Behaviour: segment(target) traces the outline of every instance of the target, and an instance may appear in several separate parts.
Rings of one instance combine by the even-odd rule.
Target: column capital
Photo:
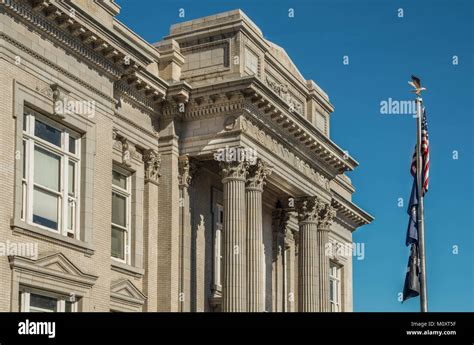
[[[325,204],[316,196],[307,196],[296,199],[295,208],[298,213],[299,221],[302,222],[312,222],[317,223],[320,218],[320,214],[323,209]]]
[[[245,160],[240,161],[221,161],[220,163],[221,171],[221,175],[223,179],[224,184],[226,179],[237,179],[245,181],[248,171],[249,163]]]
[[[198,169],[198,164],[186,154],[186,155],[179,156],[178,161],[178,172],[179,186],[182,187],[187,188],[190,186],[192,179],[195,175]]]
[[[161,163],[161,156],[156,150],[152,149],[148,149],[144,151],[143,160],[145,164],[145,181],[148,182],[158,183],[161,175],[160,173]]]
[[[265,162],[260,159],[253,165],[249,165],[246,186],[247,189],[252,189],[263,190],[263,186],[265,185],[265,181],[268,176],[272,174],[272,168]]]
[[[334,208],[329,204],[324,204],[324,205],[319,215],[318,229],[323,230],[328,230],[329,232],[329,229],[335,216],[336,216],[336,209]]]

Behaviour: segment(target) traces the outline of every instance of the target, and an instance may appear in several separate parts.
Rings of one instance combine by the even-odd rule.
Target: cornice
[[[0,37],[14,46],[30,55],[36,59],[64,75],[75,82],[79,84],[90,91],[98,95],[104,99],[110,102],[115,104],[116,100],[113,98],[102,92],[98,89],[85,82],[80,78],[73,74],[39,54],[4,33],[0,33]]]
[[[215,94],[191,98],[190,102],[188,105],[187,110],[183,118],[184,121],[190,121],[212,117],[214,117],[222,113],[229,115],[234,115],[242,112],[244,105],[244,99],[236,95],[234,98],[231,94],[227,94]]]
[[[142,94],[153,103],[161,102],[165,97],[168,84],[158,77],[151,74],[146,68],[151,61],[139,54],[137,50],[118,39],[108,30],[99,24],[93,23],[86,13],[69,1],[65,2],[45,0],[30,0],[21,2],[17,0],[5,0],[0,4],[10,16],[20,20],[29,28],[38,32],[51,41],[95,68],[106,75],[113,81],[124,81],[130,88],[125,89],[121,83],[116,83],[115,87],[128,94],[135,100],[139,99],[131,91],[137,91]],[[74,7],[74,16],[68,10]],[[135,59],[131,54],[141,56]],[[94,26],[91,30],[90,26]]]
[[[254,76],[250,76],[196,88],[192,91],[190,104],[184,117],[191,120],[200,118],[200,116],[210,116],[219,114],[219,112],[238,111],[242,109],[257,109],[267,123],[275,125],[278,129],[289,136],[298,147],[307,150],[310,154],[314,154],[321,163],[330,167],[334,176],[354,169],[359,164],[344,151],[327,137],[321,133],[306,119],[299,115],[290,112],[287,105],[276,93]],[[237,95],[229,99],[230,94]],[[243,97],[246,102],[242,102]]]
[[[353,203],[345,199],[337,193],[333,192],[333,197],[331,202],[331,206],[337,210],[338,216],[348,220],[352,223],[357,227],[371,223],[375,218],[357,206]]]
[[[154,78],[146,71],[141,71],[133,70],[128,73],[122,76],[121,81],[120,79],[121,84],[126,84],[134,93],[138,93],[142,95],[142,97],[146,98],[148,103],[154,104],[159,103],[164,100],[166,94],[166,90],[168,85],[162,81]]]
[[[158,131],[151,131],[144,128],[120,113],[120,112],[115,111],[114,116],[136,129],[142,133],[147,135],[151,137],[152,138],[158,138],[159,134],[158,135]],[[150,116],[154,116],[154,114],[149,114]]]
[[[337,175],[335,179],[332,180],[333,183],[342,188],[348,193],[352,195],[355,191],[355,189],[350,179],[347,175],[341,174],[339,175]]]
[[[256,124],[257,120],[254,115],[248,115],[253,118],[241,118],[240,123],[240,128],[244,134],[252,138],[257,142],[264,146],[270,151],[306,177],[327,194],[330,192],[329,178],[324,176],[328,173],[323,170],[320,164],[318,164],[313,160],[309,159],[296,148],[291,142],[283,141],[281,135],[275,135],[274,133],[270,133],[268,129],[264,128],[263,124]],[[320,172],[322,170],[324,174]]]
[[[84,28],[74,19],[68,14],[56,7],[54,2],[46,1],[31,1],[32,6],[28,6],[29,2],[20,2],[16,0],[4,0],[0,5],[4,7],[9,14],[23,21],[29,27],[44,34],[52,41],[59,45],[93,65],[112,78],[118,78],[123,72],[121,67],[92,48],[92,44],[98,44],[98,39],[92,32],[88,31]],[[75,29],[78,35],[73,35],[69,28]]]
[[[119,14],[121,8],[115,1],[111,0],[104,0],[100,1],[95,0],[94,2],[99,6],[105,9],[110,15],[115,16]]]
[[[287,110],[287,106],[276,94],[259,80],[254,77],[252,81],[243,92],[248,100],[259,109],[261,110],[266,117],[277,125],[311,151],[315,153],[317,157],[334,169],[337,174],[353,170],[359,163],[328,138],[321,133],[306,119]]]

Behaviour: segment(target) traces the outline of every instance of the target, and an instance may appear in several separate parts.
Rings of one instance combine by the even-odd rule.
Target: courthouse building
[[[336,248],[352,243],[352,231],[374,219],[350,200],[355,190],[345,172],[354,170],[359,163],[330,139],[330,118],[334,108],[327,95],[314,81],[305,79],[282,48],[265,39],[260,29],[239,9],[173,25],[161,42],[149,44],[115,18],[121,8],[113,1],[4,0],[0,5],[0,241],[4,249],[0,261],[0,311],[207,311],[266,311],[271,312],[352,311],[352,256],[342,254]]]

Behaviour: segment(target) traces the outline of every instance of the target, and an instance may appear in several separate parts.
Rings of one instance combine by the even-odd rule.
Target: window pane
[[[123,189],[127,189],[127,176],[126,176],[115,171],[113,171],[112,181],[113,185],[114,185]]]
[[[329,291],[330,293],[330,298],[329,296],[330,301],[334,301],[334,281],[332,280],[329,281],[330,285]]]
[[[34,182],[55,191],[59,191],[60,185],[60,156],[54,154],[35,145],[34,178]]]
[[[22,203],[21,218],[24,220],[26,217],[26,209],[27,191],[27,186],[26,182],[22,182]]]
[[[23,149],[22,153],[23,165],[23,178],[27,177],[26,176],[26,142],[27,141],[23,140]]]
[[[126,198],[115,193],[112,193],[112,223],[125,227],[126,227]]]
[[[125,233],[123,230],[113,227],[112,226],[111,243],[111,253],[112,257],[118,258],[124,260],[125,256],[124,250],[125,244]]]
[[[72,312],[73,302],[65,301],[65,312]]]
[[[30,311],[33,312],[56,312],[57,310],[57,300],[53,298],[34,294],[30,294]]]
[[[70,136],[69,137],[69,151],[70,153],[75,154],[76,152],[76,139],[75,139]]]
[[[33,222],[56,230],[58,229],[58,197],[48,192],[46,192],[38,188],[34,188],[33,203]]]
[[[67,229],[69,230],[73,230],[74,220],[75,201],[73,200],[69,200],[68,205],[68,220]]]
[[[28,114],[24,113],[23,118],[23,131],[27,131],[27,115]]]
[[[68,193],[70,196],[74,196],[75,194],[75,164],[71,162],[69,162],[68,171]]]
[[[35,136],[36,136],[53,144],[59,147],[61,147],[61,131],[58,130],[40,121],[36,120],[35,121]]]

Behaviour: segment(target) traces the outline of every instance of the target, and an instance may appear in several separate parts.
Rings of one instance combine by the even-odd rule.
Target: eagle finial
[[[414,90],[411,90],[418,96],[420,96],[421,92],[426,90],[427,89],[421,86],[421,82],[419,78],[413,75],[411,77],[412,81],[409,81],[408,84],[414,87]]]

